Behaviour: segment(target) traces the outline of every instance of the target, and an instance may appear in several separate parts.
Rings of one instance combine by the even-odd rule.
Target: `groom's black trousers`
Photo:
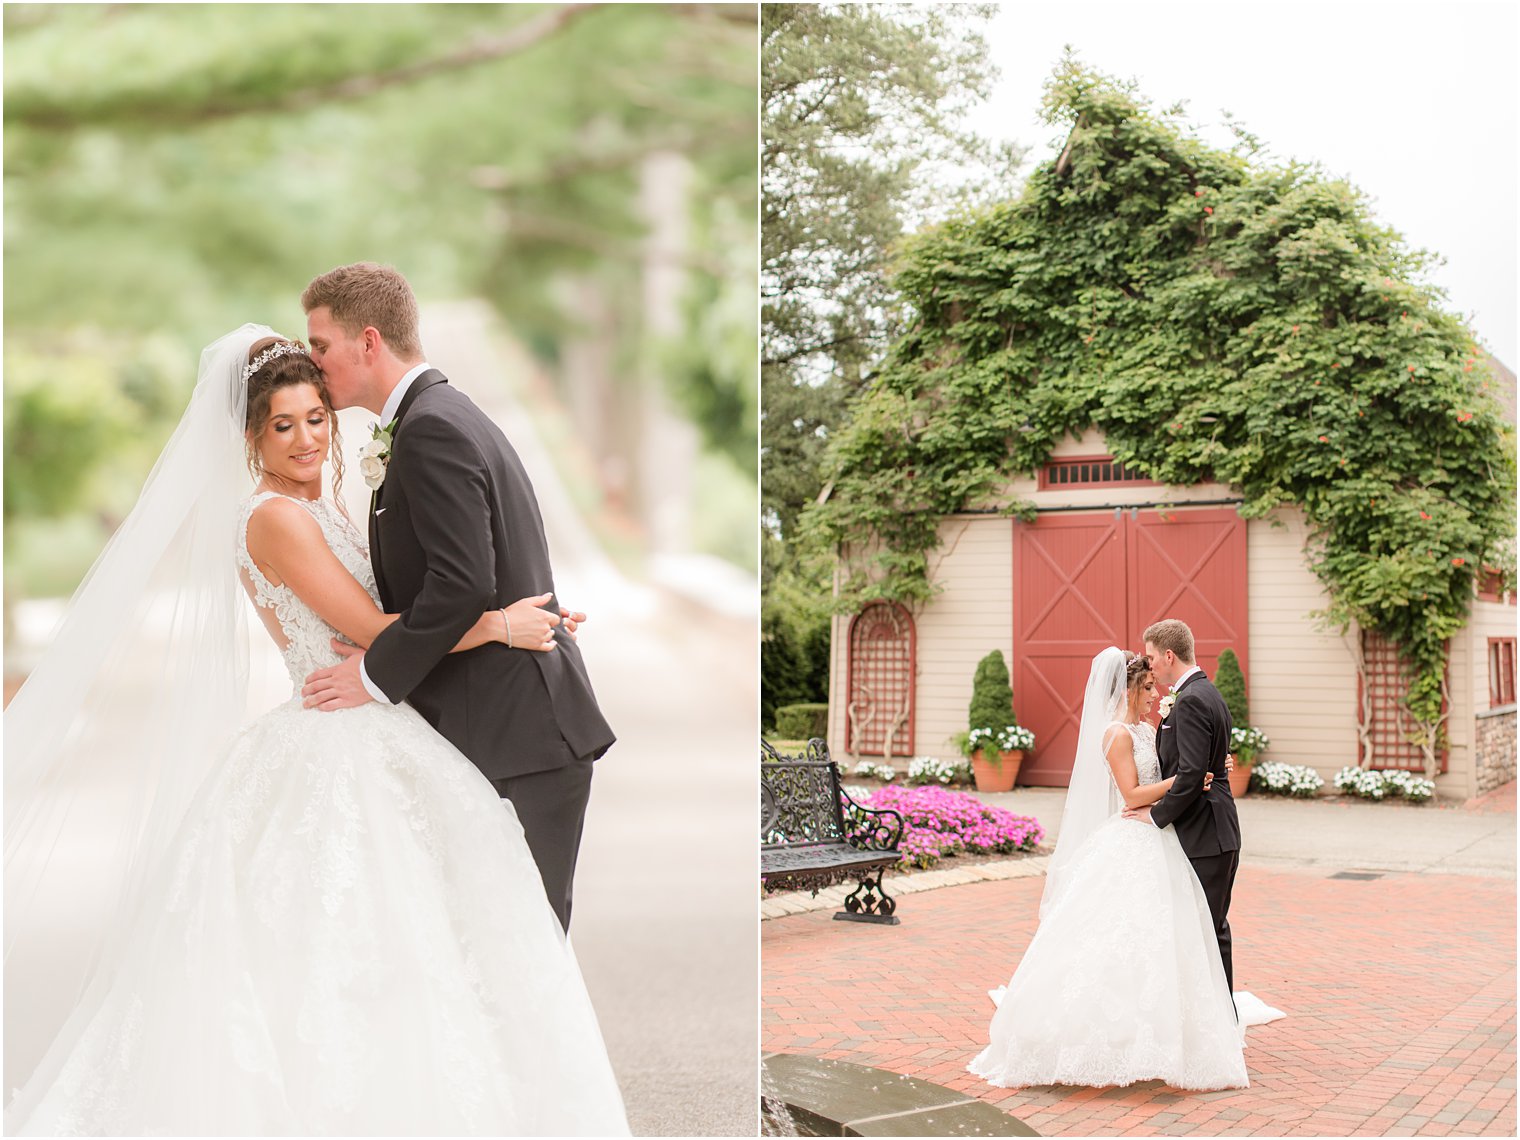
[[[1209,856],[1191,857],[1190,861],[1207,900],[1215,930],[1222,962],[1230,991],[1233,995],[1233,979],[1230,929],[1227,917],[1233,885],[1239,861],[1239,850],[1232,850]]]
[[[510,800],[523,827],[527,844],[540,871],[548,900],[566,932],[570,922],[573,880],[591,784],[593,762],[590,757],[583,757],[557,768],[494,780],[492,784],[502,798]]]

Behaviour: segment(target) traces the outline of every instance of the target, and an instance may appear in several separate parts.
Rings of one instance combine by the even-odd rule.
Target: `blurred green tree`
[[[828,439],[848,422],[848,405],[897,329],[895,297],[886,275],[892,247],[906,229],[1002,187],[1021,157],[1016,147],[989,144],[961,126],[968,102],[984,97],[993,72],[978,27],[992,15],[988,5],[764,4],[761,17],[762,206],[761,503],[764,524],[762,568],[762,707],[827,699],[830,580],[825,566],[801,564],[788,542],[800,511],[824,489],[821,468]]]
[[[1010,175],[1021,154],[1010,146],[994,146],[963,128],[960,119],[969,101],[985,97],[993,71],[978,26],[992,15],[987,5],[765,4],[762,9],[762,502],[771,530],[786,536],[802,508],[822,487],[820,463],[828,434],[845,420],[847,404],[896,330],[895,299],[886,275],[890,249],[907,225],[974,200]]]
[[[8,521],[106,510],[82,459],[122,447],[117,401],[39,393],[80,380],[55,364],[62,341],[110,342],[117,383],[129,386],[144,344],[173,345],[177,384],[133,408],[138,470],[122,480],[134,489],[188,396],[197,348],[244,319],[300,331],[299,290],[313,274],[360,258],[396,263],[424,299],[485,296],[563,388],[580,384],[574,405],[613,408],[610,425],[642,422],[629,412],[663,392],[752,488],[755,458],[735,442],[755,429],[755,8],[744,5],[17,5],[4,8],[6,439]],[[661,265],[679,272],[670,317],[658,317],[645,282]],[[634,465],[635,430],[590,427],[591,443]],[[679,245],[654,248],[649,236],[659,209],[684,218]],[[594,340],[607,367],[573,372],[561,366],[575,344]],[[666,186],[651,174],[674,157],[688,174]]]

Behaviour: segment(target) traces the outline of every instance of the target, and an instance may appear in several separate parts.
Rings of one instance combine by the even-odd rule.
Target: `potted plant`
[[[1232,796],[1239,797],[1247,793],[1251,782],[1252,767],[1257,756],[1268,748],[1269,740],[1261,730],[1250,726],[1245,679],[1237,657],[1231,649],[1226,649],[1219,656],[1214,683],[1230,712],[1232,723],[1230,751],[1235,755],[1235,769],[1228,775]]]
[[[973,691],[968,714],[968,731],[957,738],[964,755],[970,758],[976,789],[983,792],[1005,792],[1013,789],[1025,751],[1033,748],[1034,734],[1018,725],[1013,709],[1013,696],[1008,668],[1000,650],[993,650],[978,663],[973,681]]]

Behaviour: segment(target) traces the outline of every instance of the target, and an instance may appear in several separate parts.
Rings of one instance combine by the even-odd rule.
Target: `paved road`
[[[758,942],[754,888],[758,858],[752,841],[756,782],[752,757],[758,730],[758,622],[715,614],[619,575],[577,515],[511,386],[532,363],[510,345],[492,342],[480,307],[431,308],[422,329],[431,360],[502,425],[530,472],[543,511],[561,597],[592,615],[579,640],[602,705],[620,740],[598,766],[577,876],[572,936],[637,1135],[754,1135],[758,1124]]]

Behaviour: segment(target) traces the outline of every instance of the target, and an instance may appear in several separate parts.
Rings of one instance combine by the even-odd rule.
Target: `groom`
[[[372,496],[369,525],[371,559],[384,611],[401,615],[363,653],[349,649],[342,664],[310,674],[303,690],[307,706],[325,710],[406,701],[480,769],[501,796],[512,801],[556,915],[568,930],[574,871],[595,761],[616,739],[600,711],[569,623],[554,628],[552,653],[494,643],[452,655],[449,651],[486,609],[554,593],[552,574],[537,498],[517,454],[494,423],[422,358],[416,300],[403,276],[390,267],[358,262],[314,278],[302,295],[311,354],[324,375],[335,408],[359,406],[376,413],[391,437],[380,484]],[[541,608],[560,614],[552,596]]]
[[[1144,631],[1144,646],[1157,682],[1170,686],[1174,700],[1157,733],[1157,749],[1163,777],[1177,777],[1163,799],[1149,807],[1124,811],[1125,817],[1146,819],[1159,827],[1172,826],[1199,880],[1210,909],[1226,979],[1233,994],[1231,939],[1227,916],[1240,850],[1240,828],[1225,768],[1232,727],[1229,711],[1217,689],[1194,663],[1194,639],[1189,627],[1177,619],[1164,619]],[[1206,773],[1214,775],[1210,789],[1205,792],[1202,781]]]

